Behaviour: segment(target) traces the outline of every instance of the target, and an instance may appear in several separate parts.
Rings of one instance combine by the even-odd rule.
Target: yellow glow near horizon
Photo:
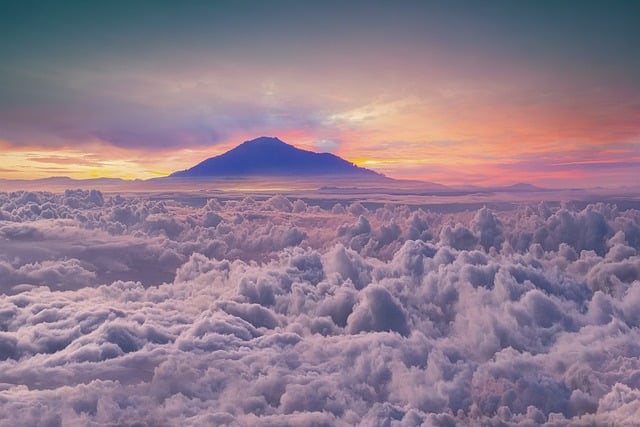
[[[64,149],[62,150],[37,150],[25,152],[17,151],[0,152],[0,164],[3,165],[2,176],[11,179],[35,179],[56,176],[66,176],[77,179],[108,178],[135,179],[146,179],[165,175],[169,172],[142,167],[137,161],[118,158],[108,160],[102,159],[96,154]]]
[[[163,153],[132,153],[126,150],[100,147],[85,151],[74,149],[20,151],[0,151],[0,177],[12,179],[35,179],[56,176],[67,176],[74,179],[115,178],[130,180],[167,176],[172,172],[190,167],[207,158],[219,154],[233,147],[230,143],[210,148],[176,150]],[[520,181],[541,182],[546,179],[562,180],[577,177],[576,171],[539,171],[517,172],[510,166],[515,162],[508,156],[501,157],[494,151],[491,163],[484,164],[481,158],[461,155],[466,149],[464,143],[454,146],[432,144],[407,143],[398,145],[396,150],[369,150],[365,147],[359,151],[368,152],[366,156],[350,156],[356,153],[358,147],[348,143],[339,155],[359,166],[371,169],[393,178],[404,179],[417,179],[452,185],[467,183],[492,184],[511,183]],[[575,160],[566,162],[558,162],[558,165],[577,165],[591,162]],[[414,155],[423,144],[430,156]],[[297,143],[283,137],[286,142]],[[313,149],[306,143],[305,148]]]

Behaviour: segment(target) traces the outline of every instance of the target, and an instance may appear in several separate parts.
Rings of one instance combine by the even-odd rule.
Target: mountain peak
[[[247,145],[251,145],[249,146],[256,145],[278,145],[280,144],[289,145],[284,142],[278,138],[277,137],[261,136],[260,137],[250,140],[244,142],[239,146]]]
[[[277,137],[265,136],[262,136],[246,141],[242,144],[259,143],[276,143],[276,142],[285,144],[284,142]]]
[[[359,167],[335,155],[328,153],[318,153],[300,149],[283,141],[276,137],[261,136],[261,137],[246,141],[234,148],[218,156],[207,159],[189,169],[171,174],[172,177],[227,177],[250,176],[302,176],[306,177],[338,175],[343,176],[356,176],[372,178],[383,178],[383,176],[371,170]]]
[[[298,149],[292,145],[288,144],[276,137],[261,136],[257,138],[250,140],[245,141],[230,151],[243,148],[246,150],[261,150],[282,148]]]

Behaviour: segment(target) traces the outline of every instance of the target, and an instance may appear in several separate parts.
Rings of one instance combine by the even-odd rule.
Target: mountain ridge
[[[340,175],[384,179],[390,179],[379,173],[372,170],[360,167],[340,157],[330,153],[321,153],[300,149],[277,138],[264,136],[249,140],[222,154],[206,159],[190,168],[172,173],[168,177],[187,178],[256,176],[301,176],[306,177]]]

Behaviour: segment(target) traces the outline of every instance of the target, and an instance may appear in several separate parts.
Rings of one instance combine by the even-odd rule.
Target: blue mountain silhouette
[[[170,177],[206,177],[269,176],[320,176],[343,175],[366,178],[384,178],[384,176],[371,170],[359,167],[335,155],[328,153],[320,153],[299,149],[276,138],[263,136],[243,143],[224,154],[207,159],[196,165],[186,170],[175,172]]]

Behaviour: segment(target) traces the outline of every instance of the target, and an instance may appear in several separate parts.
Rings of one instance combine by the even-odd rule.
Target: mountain
[[[224,154],[207,159],[196,165],[186,170],[175,172],[169,177],[229,177],[252,176],[330,176],[335,175],[368,178],[385,178],[384,176],[371,170],[359,167],[339,157],[329,153],[318,153],[297,148],[274,137],[261,137],[243,143]]]

